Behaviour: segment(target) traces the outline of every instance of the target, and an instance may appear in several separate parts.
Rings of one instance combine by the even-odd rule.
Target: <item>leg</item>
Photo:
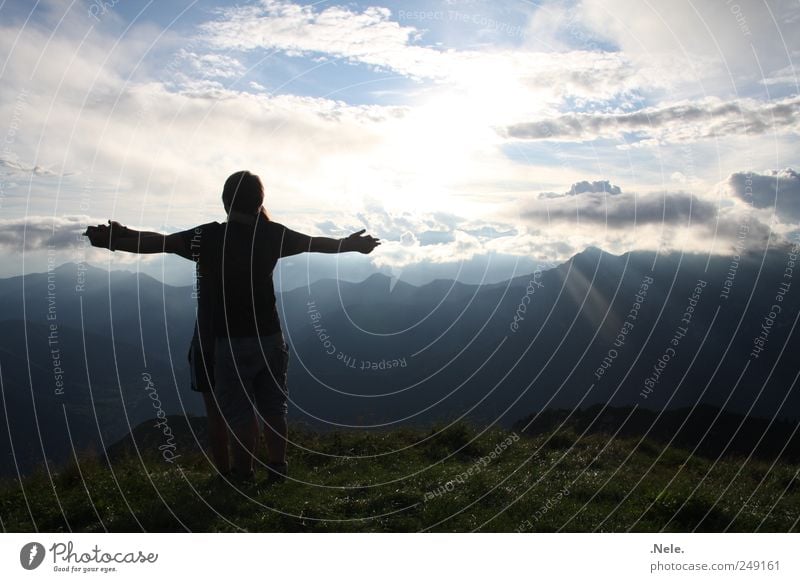
[[[233,462],[233,471],[236,476],[247,476],[252,472],[254,455],[257,437],[257,424],[255,414],[252,413],[249,419],[240,423],[237,427],[232,427],[235,437],[233,444],[232,458]]]
[[[288,363],[288,352],[280,337],[280,343],[271,345],[264,352],[266,366],[254,379],[254,391],[258,411],[265,424],[264,433],[268,451],[268,468],[270,472],[270,479],[277,479],[279,474],[285,478],[288,469],[286,456],[288,433],[287,419],[288,403],[288,391],[286,386]],[[265,339],[265,343],[275,342],[276,338]]]
[[[228,449],[228,432],[227,427],[217,404],[214,394],[209,391],[202,393],[204,400],[208,422],[208,433],[212,459],[217,469],[221,473],[227,473],[230,469],[230,465]]]
[[[214,393],[217,397],[222,417],[222,422],[227,424],[232,436],[231,447],[232,470],[235,477],[245,477],[250,475],[252,471],[254,451],[258,434],[256,419],[249,388],[252,382],[251,357],[249,346],[240,339],[218,338],[215,349],[215,382]]]
[[[286,453],[288,433],[287,419],[285,414],[271,414],[264,417],[265,423],[265,436],[268,452],[268,458],[270,463],[282,464],[286,462]]]

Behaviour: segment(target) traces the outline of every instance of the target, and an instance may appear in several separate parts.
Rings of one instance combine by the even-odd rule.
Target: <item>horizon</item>
[[[309,280],[301,281],[303,274],[309,271],[306,267],[295,264],[289,267],[281,267],[281,261],[276,269],[276,291],[287,292],[323,281],[335,281],[358,284],[376,276],[381,276],[390,280],[393,288],[398,282],[415,287],[423,287],[437,281],[453,281],[464,285],[481,286],[501,283],[530,275],[538,270],[543,271],[557,268],[577,256],[585,254],[594,250],[618,258],[634,253],[647,255],[670,256],[679,251],[628,251],[618,254],[590,245],[562,262],[534,265],[529,271],[521,270],[504,277],[502,272],[498,277],[487,278],[485,274],[479,281],[477,275],[455,277],[442,276],[429,278],[426,274],[415,276],[414,271],[407,271],[398,278],[391,271],[379,270],[362,273],[361,277],[347,278],[329,272]],[[53,265],[52,269],[57,270],[72,266],[77,269],[82,265],[109,273],[126,273],[147,276],[162,284],[177,287],[192,286],[195,279],[194,264],[187,264],[179,258],[167,257],[170,261],[182,266],[177,273],[162,269],[160,273],[149,263],[145,263],[141,269],[134,269],[127,265],[114,268],[93,262],[69,261]],[[29,275],[46,274],[51,270],[49,265],[42,271],[32,271],[18,275],[0,276],[0,280],[4,280]],[[765,256],[767,252],[782,252],[791,243],[784,241],[764,250]],[[726,254],[710,255],[698,252],[681,252],[682,256],[704,256],[709,259],[713,256],[726,257]],[[763,252],[759,249],[747,249],[742,255]],[[286,278],[291,282],[284,286]]]

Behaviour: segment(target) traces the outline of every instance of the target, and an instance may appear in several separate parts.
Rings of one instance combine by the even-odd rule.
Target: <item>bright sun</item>
[[[468,185],[474,194],[476,184],[497,182],[496,169],[502,155],[499,147],[502,141],[496,129],[515,119],[520,119],[531,107],[529,98],[513,77],[504,75],[502,71],[493,70],[478,74],[474,71],[463,81],[427,91],[411,108],[408,114],[396,122],[379,155],[393,165],[393,174],[400,175],[404,194],[392,201],[396,206],[408,210],[452,210],[456,205],[462,211],[468,210],[469,203],[463,196]]]

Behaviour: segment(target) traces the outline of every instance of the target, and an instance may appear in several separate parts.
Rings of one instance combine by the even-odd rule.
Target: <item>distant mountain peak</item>
[[[69,273],[71,274],[81,270],[88,272],[93,272],[107,274],[109,271],[103,268],[95,266],[85,262],[80,263],[72,262],[66,262],[54,268],[54,271],[58,273]]]

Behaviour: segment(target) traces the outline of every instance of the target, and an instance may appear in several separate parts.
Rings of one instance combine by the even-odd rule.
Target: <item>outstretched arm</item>
[[[370,253],[377,246],[381,244],[378,238],[363,234],[365,230],[358,231],[345,238],[337,239],[326,237],[312,237],[281,226],[284,229],[280,241],[280,257],[288,257],[307,252],[333,253],[352,252]]]
[[[363,229],[342,239],[336,239],[325,237],[311,237],[308,252],[332,253],[351,252],[360,252],[366,254],[370,253],[376,246],[380,245],[380,240],[369,235],[362,236],[365,230]]]
[[[146,231],[139,231],[125,227],[117,222],[109,220],[107,225],[89,226],[84,234],[88,237],[92,245],[103,248],[141,254],[164,253],[183,253],[185,244],[183,237],[174,234],[170,235]]]

